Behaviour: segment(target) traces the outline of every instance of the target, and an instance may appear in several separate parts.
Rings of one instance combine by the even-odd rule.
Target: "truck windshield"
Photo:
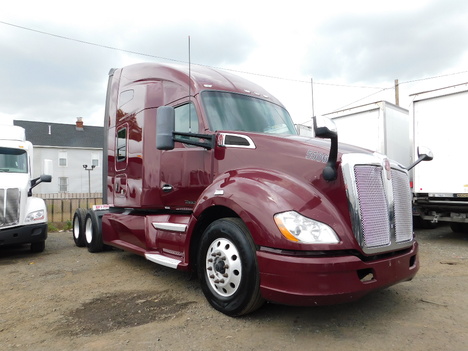
[[[27,154],[25,150],[19,149],[0,147],[0,172],[21,173],[27,173],[28,171]]]
[[[295,127],[289,114],[284,108],[270,102],[250,96],[234,93],[214,91],[203,91],[202,98],[211,130],[216,131],[220,130],[233,131],[244,131],[274,134],[297,134]]]

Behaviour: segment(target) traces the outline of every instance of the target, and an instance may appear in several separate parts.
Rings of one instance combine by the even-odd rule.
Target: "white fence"
[[[46,204],[48,212],[48,221],[54,223],[65,223],[68,221],[72,221],[74,213],[77,208],[90,208],[94,205],[102,204],[102,193],[55,193],[53,194],[34,194],[35,197],[43,198]]]

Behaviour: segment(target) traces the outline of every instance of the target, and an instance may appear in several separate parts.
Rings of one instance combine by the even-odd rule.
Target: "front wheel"
[[[35,242],[31,243],[30,250],[33,253],[40,253],[44,251],[45,249],[45,241],[38,241],[40,242]]]
[[[201,286],[205,296],[213,307],[224,314],[232,316],[239,316],[252,312],[260,307],[264,301],[260,294],[260,281],[255,246],[248,230],[244,223],[239,218],[224,218],[216,221],[209,225],[202,238],[198,258],[198,273],[201,280]]]

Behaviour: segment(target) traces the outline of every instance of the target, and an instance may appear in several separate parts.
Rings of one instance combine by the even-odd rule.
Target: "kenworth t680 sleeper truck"
[[[290,116],[281,103],[259,86],[229,73],[198,66],[192,68],[150,63],[142,63],[110,71],[104,125],[105,134],[104,201],[107,206],[92,210],[76,209],[72,234],[77,246],[86,246],[91,253],[114,247],[132,252],[164,266],[197,272],[206,298],[214,308],[228,315],[237,316],[252,312],[266,301],[294,305],[321,305],[355,300],[374,290],[412,279],[418,270],[418,247],[412,228],[411,194],[406,168],[382,155],[347,145],[338,145],[336,132],[326,125],[316,121],[316,138],[298,136]]]

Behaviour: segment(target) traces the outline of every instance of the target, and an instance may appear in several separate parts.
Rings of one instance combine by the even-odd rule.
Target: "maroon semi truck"
[[[299,136],[291,118],[281,103],[262,88],[249,81],[229,73],[199,66],[186,67],[146,63],[110,70],[104,123],[105,137],[103,176],[103,208],[91,210],[77,209],[74,216],[73,235],[76,244],[94,252],[113,247],[132,252],[158,264],[177,269],[197,272],[205,297],[214,308],[228,315],[237,316],[252,312],[266,301],[301,306],[331,304],[356,300],[369,292],[412,279],[418,271],[418,246],[412,230],[411,192],[406,168],[380,154],[338,143],[336,132],[331,128],[315,122],[315,138]]]

